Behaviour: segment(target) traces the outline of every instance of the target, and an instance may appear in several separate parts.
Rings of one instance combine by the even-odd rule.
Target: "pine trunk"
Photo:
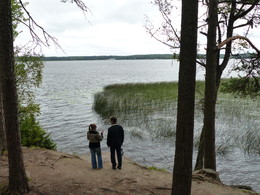
[[[176,144],[174,166],[172,192],[173,195],[189,195],[191,192],[192,170],[193,139],[194,125],[194,110],[195,88],[196,65],[197,29],[198,1],[194,0],[182,0],[182,13],[181,36],[180,63],[179,77],[178,96],[177,122],[176,137]]]
[[[6,149],[6,135],[5,130],[4,119],[3,106],[1,88],[0,86],[0,157]]]
[[[217,11],[218,1],[216,0],[210,0],[209,3],[208,29],[207,46],[206,69],[205,93],[204,121],[204,131],[205,129],[204,136],[204,160],[205,165],[204,168],[212,169],[216,171],[216,163],[215,140],[215,117],[216,95],[216,78],[217,60],[216,37],[216,32],[218,17]]]
[[[203,127],[200,137],[200,139],[198,151],[196,162],[194,170],[199,170],[204,168],[204,135],[205,131]]]
[[[18,117],[18,113],[17,92],[15,79],[14,66],[13,38],[12,22],[11,7],[11,0],[0,0],[0,16],[1,20],[0,25],[0,80],[3,98],[3,104],[5,123],[6,136],[8,156],[9,170],[9,188],[12,194],[13,193],[17,192],[22,193],[28,192],[29,188],[25,171],[22,154],[21,147],[20,135]]]

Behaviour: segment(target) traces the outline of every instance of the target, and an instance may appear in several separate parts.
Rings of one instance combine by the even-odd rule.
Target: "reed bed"
[[[93,108],[101,117],[105,123],[108,118],[113,115],[117,116],[122,124],[128,128],[132,136],[140,137],[149,136],[154,139],[169,138],[175,138],[176,131],[175,126],[176,126],[178,86],[178,82],[163,82],[159,83],[150,83],[146,84],[140,83],[122,84],[118,84],[106,86],[102,92],[95,94]],[[220,93],[216,107],[216,146],[218,154],[225,154],[237,146],[246,153],[260,154],[260,132],[258,128],[260,125],[259,115],[260,117],[260,110],[259,99],[253,100],[249,98],[235,98],[230,94],[224,94]],[[204,82],[197,80],[196,87],[196,99],[194,147],[198,146],[200,134],[203,124],[203,100]]]

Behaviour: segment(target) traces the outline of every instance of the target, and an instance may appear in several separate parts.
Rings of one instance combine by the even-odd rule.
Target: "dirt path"
[[[113,170],[112,171],[108,153],[103,153],[104,168],[99,170],[92,170],[89,155],[81,158],[71,155],[49,150],[37,149],[23,148],[24,157],[27,175],[30,180],[30,185],[33,190],[27,195],[34,195],[38,194],[49,195],[100,195],[115,195],[148,195],[152,195],[156,194],[161,195],[166,195],[171,193],[172,174],[168,172],[149,170],[146,168],[138,165],[126,157],[123,158],[123,165],[122,170]],[[196,175],[193,180],[192,189],[192,195],[245,195],[249,193],[230,187],[226,186],[200,175]],[[7,182],[8,176],[8,168],[7,157],[1,157],[0,166],[0,184]]]

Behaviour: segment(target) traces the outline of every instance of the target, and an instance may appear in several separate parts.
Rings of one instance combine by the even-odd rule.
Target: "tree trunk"
[[[194,121],[194,111],[195,89],[196,62],[197,42],[197,29],[198,1],[194,0],[182,0],[182,13],[181,36],[180,63],[178,95],[177,123],[176,142],[173,177],[172,192],[173,195],[189,195],[191,192],[192,168],[193,141]]]
[[[194,170],[199,170],[204,168],[204,130],[205,132],[204,127],[201,132],[199,145],[197,157],[195,166]]]
[[[17,89],[16,88],[14,68],[13,36],[12,24],[11,7],[11,0],[0,0],[0,16],[1,20],[0,25],[0,80],[3,98],[3,103],[5,123],[6,136],[8,156],[9,170],[9,188],[12,194],[16,192],[22,193],[27,192],[29,188],[25,171],[22,154],[21,147],[20,135],[18,117]]]
[[[4,119],[3,106],[1,90],[1,86],[0,89],[0,157],[6,149],[6,135],[5,130]]]
[[[216,73],[217,61],[216,38],[216,30],[218,18],[217,8],[218,8],[218,0],[210,0],[209,3],[208,29],[207,46],[206,69],[205,93],[205,97],[204,120],[204,130],[205,128],[204,137],[204,158],[205,168],[216,170],[216,163],[215,140],[215,116],[216,94]]]
[[[228,63],[231,55],[232,45],[232,41],[229,41],[226,45],[224,54],[225,52],[224,58],[220,65],[219,60],[220,50],[218,50],[217,55],[218,56],[216,60],[217,64],[216,81],[215,79],[216,84],[215,93],[215,102],[217,101],[217,97],[221,79],[222,74]],[[226,23],[228,24],[227,29],[227,34],[226,39],[227,39],[233,36],[234,24],[236,17],[235,18],[237,8],[237,4],[234,0],[231,4],[230,13],[228,18],[229,18],[228,22]],[[201,160],[199,156],[198,155],[197,160],[199,162]],[[221,40],[219,36],[219,40],[218,43],[221,43]],[[221,32],[218,33],[221,34]],[[203,144],[202,144],[203,146],[205,145]],[[250,9],[252,9],[251,7]],[[245,11],[246,13],[246,10]]]

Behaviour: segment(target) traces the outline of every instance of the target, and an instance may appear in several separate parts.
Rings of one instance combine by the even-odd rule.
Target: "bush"
[[[54,150],[56,150],[56,145],[52,139],[50,138],[50,134],[45,131],[35,119],[34,115],[24,117],[20,122],[21,136],[21,141],[23,146],[32,147],[37,147],[49,149]]]
[[[226,93],[231,93],[236,96],[240,97],[244,97],[248,96],[254,99],[255,99],[260,96],[260,77],[252,77],[254,78],[246,77],[242,77],[238,78],[235,78],[223,80],[221,88],[221,92]]]

